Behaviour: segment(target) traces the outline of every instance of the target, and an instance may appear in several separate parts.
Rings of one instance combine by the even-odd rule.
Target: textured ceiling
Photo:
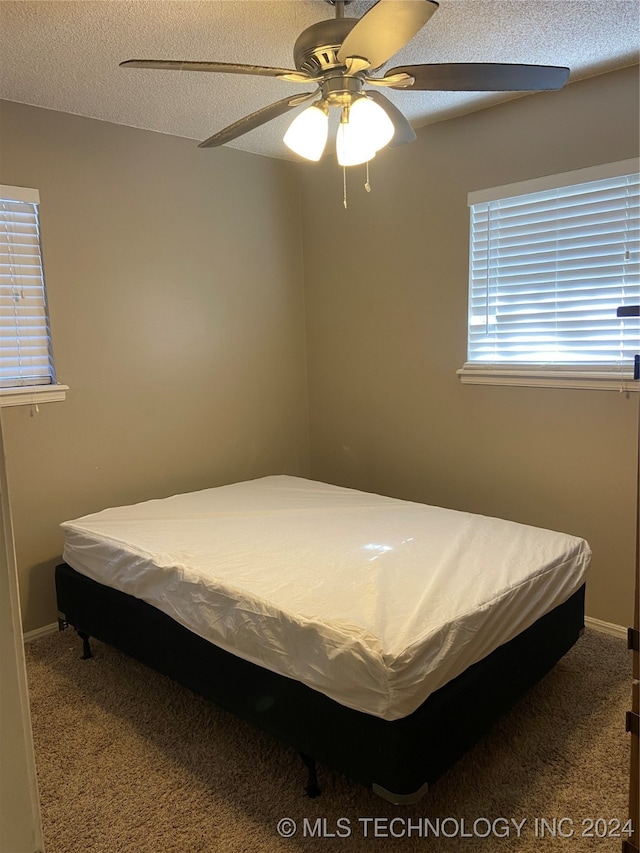
[[[245,115],[290,94],[312,90],[307,87],[264,77],[174,72],[118,68],[119,61],[132,58],[223,61],[293,68],[292,44],[303,29],[336,13],[324,0],[72,0],[0,0],[0,98],[185,137],[200,141]],[[639,8],[636,0],[440,0],[439,10],[411,42],[385,66],[429,62],[508,62],[563,65],[571,67],[570,82],[637,62],[640,37]],[[513,97],[466,93],[384,91],[416,127]],[[232,147],[281,159],[292,156],[281,139],[295,111],[233,141]],[[347,17],[361,17],[373,3],[368,0],[355,0],[346,8]]]

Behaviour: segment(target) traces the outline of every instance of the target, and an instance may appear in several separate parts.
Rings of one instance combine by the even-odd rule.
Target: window
[[[634,355],[640,352],[640,319],[616,317],[618,307],[640,304],[640,210],[638,160],[630,160],[469,194],[471,222],[468,360],[460,373],[463,383],[565,385],[576,387],[618,387],[632,376]]]
[[[0,186],[0,405],[11,405],[64,398],[66,387],[57,385],[54,371],[39,230],[39,195],[37,190],[18,187]]]

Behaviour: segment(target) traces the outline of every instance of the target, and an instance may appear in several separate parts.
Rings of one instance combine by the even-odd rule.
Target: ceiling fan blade
[[[120,67],[162,70],[194,71],[253,75],[277,77],[284,74],[294,74],[300,77],[300,72],[289,69],[253,65],[213,62],[154,60],[146,60],[132,59],[119,63]]]
[[[416,134],[408,121],[401,111],[384,95],[380,92],[376,90],[367,90],[366,95],[384,109],[394,125],[395,133],[388,147],[395,147],[412,142],[416,139]]]
[[[413,90],[430,91],[483,91],[487,92],[510,91],[531,91],[554,90],[562,88],[568,80],[570,69],[565,67],[538,65],[489,63],[446,63],[406,66],[401,66],[388,70],[384,77],[400,73],[405,73],[413,77],[415,81],[411,86],[397,87],[409,91]]]
[[[340,62],[344,64],[348,58],[358,57],[368,61],[368,67],[377,68],[383,64],[417,34],[435,12],[439,4],[433,0],[378,0],[353,28],[345,39],[337,55]]]
[[[207,148],[220,146],[258,127],[296,107],[316,94],[315,90],[314,92],[290,96],[256,111],[230,125],[199,144],[198,148]]]

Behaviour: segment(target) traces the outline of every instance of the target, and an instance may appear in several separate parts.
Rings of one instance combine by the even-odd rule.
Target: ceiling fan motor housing
[[[296,69],[306,72],[311,76],[315,77],[335,68],[344,67],[338,59],[337,54],[344,40],[353,28],[359,19],[355,18],[337,18],[319,22],[305,29],[296,40],[294,47],[294,61]]]

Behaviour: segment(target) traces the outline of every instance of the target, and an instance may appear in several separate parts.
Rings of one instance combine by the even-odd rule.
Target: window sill
[[[52,385],[30,386],[0,389],[0,408],[25,405],[39,405],[44,403],[53,402],[64,401],[68,390],[68,385]]]
[[[613,369],[598,369],[592,366],[559,368],[554,366],[529,366],[507,367],[500,365],[472,365],[468,363],[456,373],[463,384],[494,385],[530,387],[549,387],[558,388],[604,390],[623,392],[639,392],[640,383],[634,380],[631,369],[624,372]]]

